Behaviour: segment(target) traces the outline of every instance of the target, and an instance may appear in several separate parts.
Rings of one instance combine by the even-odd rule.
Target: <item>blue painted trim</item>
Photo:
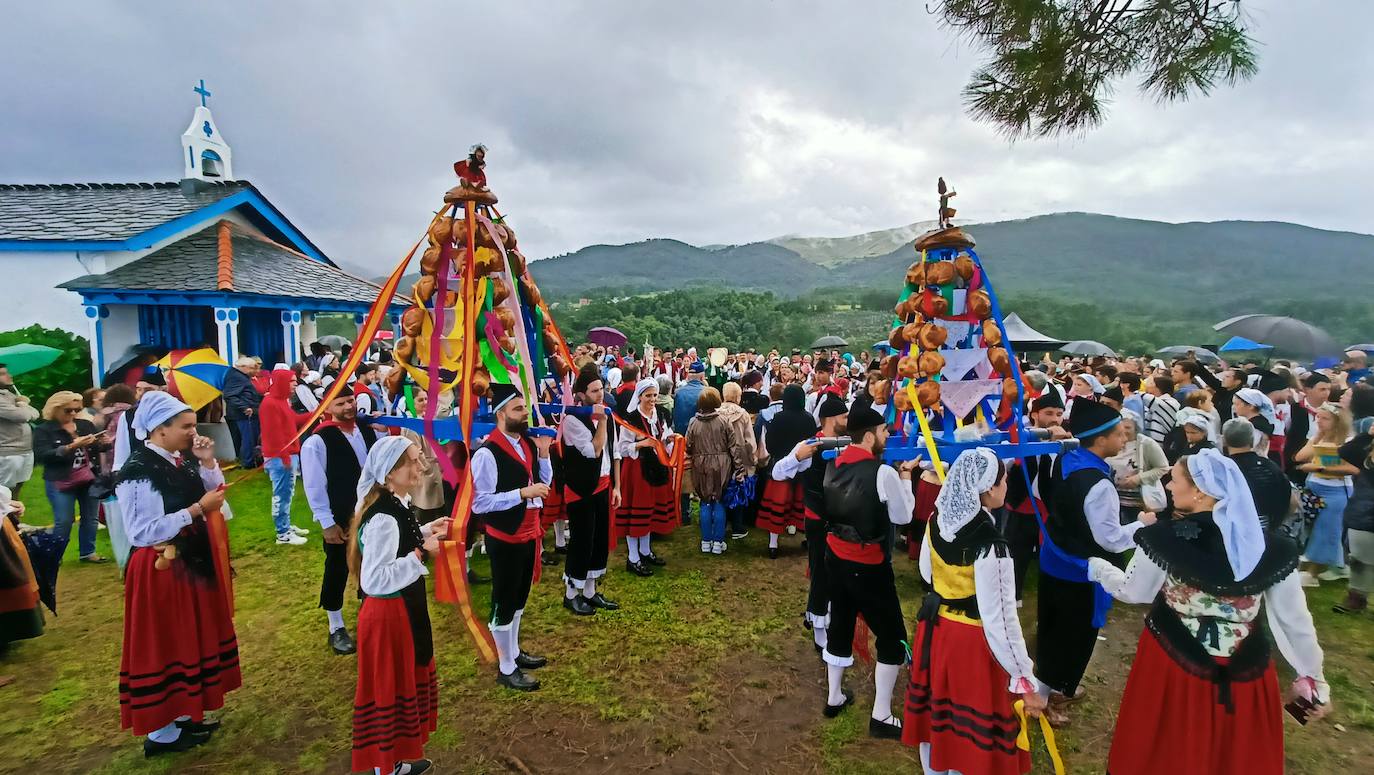
[[[88,250],[111,251],[134,251],[143,250],[178,233],[213,220],[241,206],[248,206],[250,218],[255,216],[283,236],[296,250],[321,262],[337,268],[336,264],[326,256],[297,229],[269,202],[252,187],[227,197],[205,207],[123,240],[0,240],[0,250],[42,252]]]
[[[121,291],[105,289],[71,289],[81,295],[85,304],[161,305],[199,305],[224,308],[239,307],[286,309],[299,308],[302,304],[302,298],[296,297],[200,291]],[[335,301],[324,299],[310,300],[311,311],[337,313],[365,313],[372,303]],[[405,305],[393,302],[392,308],[403,309]]]

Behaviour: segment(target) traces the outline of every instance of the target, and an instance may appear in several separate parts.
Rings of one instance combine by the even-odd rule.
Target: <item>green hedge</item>
[[[52,347],[63,351],[57,360],[47,367],[15,377],[15,381],[21,392],[30,397],[34,406],[40,408],[49,396],[60,390],[70,390],[80,392],[92,387],[89,340],[64,330],[33,325],[22,329],[0,332],[0,347],[25,343]]]

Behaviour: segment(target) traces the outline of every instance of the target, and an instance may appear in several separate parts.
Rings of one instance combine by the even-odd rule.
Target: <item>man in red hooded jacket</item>
[[[270,387],[259,408],[264,467],[272,483],[273,496],[271,509],[276,530],[278,544],[301,545],[307,543],[308,530],[291,525],[290,513],[299,463],[300,444],[297,437],[299,429],[308,419],[310,415],[294,413],[290,403],[290,397],[296,385],[295,373],[288,369],[276,369],[272,372]]]

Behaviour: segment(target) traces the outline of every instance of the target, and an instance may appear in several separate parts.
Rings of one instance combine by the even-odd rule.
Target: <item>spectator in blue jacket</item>
[[[262,398],[253,383],[253,378],[260,368],[254,358],[240,355],[236,360],[233,368],[226,373],[223,389],[223,396],[226,406],[226,419],[238,427],[238,455],[240,464],[245,468],[253,468],[260,464],[257,452],[259,441],[259,422],[258,411]]]
[[[698,398],[706,386],[706,371],[704,362],[696,360],[689,365],[686,381],[678,387],[674,397],[673,423],[675,432],[685,435],[687,427],[696,414]],[[690,514],[691,494],[690,479],[685,477],[681,495],[681,511],[684,525],[690,524]]]

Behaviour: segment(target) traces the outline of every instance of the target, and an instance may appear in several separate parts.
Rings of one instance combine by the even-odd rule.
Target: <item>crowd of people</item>
[[[1283,706],[1307,720],[1332,707],[1303,587],[1345,581],[1349,590],[1337,613],[1362,613],[1374,582],[1374,391],[1362,351],[1332,368],[1309,370],[1287,360],[1243,366],[1137,358],[1069,358],[1021,364],[1027,423],[1046,439],[1066,442],[1063,453],[1004,460],[987,448],[970,449],[937,470],[929,461],[885,459],[895,408],[880,356],[864,352],[727,352],[577,346],[568,383],[551,377],[528,398],[512,385],[494,384],[482,407],[492,429],[471,444],[439,443],[376,418],[448,416],[458,402],[412,386],[388,393],[389,353],[373,353],[314,418],[346,354],[315,344],[304,361],[267,370],[249,356],[232,365],[219,404],[197,414],[150,378],[83,394],[58,392],[36,411],[0,366],[0,507],[7,517],[0,555],[0,622],[15,623],[0,644],[41,634],[42,620],[17,537],[23,485],[38,462],[63,546],[79,514],[79,558],[99,563],[95,539],[102,510],[125,572],[126,634],[120,681],[122,719],[150,755],[186,750],[207,740],[219,724],[206,718],[240,682],[231,600],[219,594],[223,475],[202,421],[224,419],[240,467],[266,469],[278,545],[305,545],[311,532],[289,521],[298,477],[324,546],[320,598],[332,651],[357,655],[353,767],[420,774],[438,697],[424,577],[448,534],[459,482],[470,477],[473,495],[464,546],[490,557],[491,579],[467,572],[468,583],[490,583],[498,684],[513,690],[534,691],[547,660],[520,646],[521,619],[542,568],[562,565],[563,608],[576,617],[620,608],[604,594],[611,552],[625,549],[625,582],[667,571],[670,559],[652,540],[699,521],[700,552],[719,556],[754,529],[766,533],[768,557],[804,550],[809,578],[797,598],[828,679],[823,715],[835,717],[855,701],[843,677],[866,630],[874,635],[875,687],[869,734],[917,746],[927,772],[1027,772],[1015,706],[1066,725],[1112,599],[1153,604],[1123,699],[1109,766],[1114,774],[1164,769],[1217,772],[1281,772]],[[913,628],[903,618],[893,565],[905,553],[928,590]],[[1034,654],[1023,637],[1018,610],[1030,575],[1037,576]],[[1285,697],[1279,692],[1265,630],[1299,677]],[[364,600],[352,633],[344,620],[343,597],[352,578]],[[911,665],[902,711],[891,710],[902,666]],[[1168,737],[1172,753],[1143,748]]]

